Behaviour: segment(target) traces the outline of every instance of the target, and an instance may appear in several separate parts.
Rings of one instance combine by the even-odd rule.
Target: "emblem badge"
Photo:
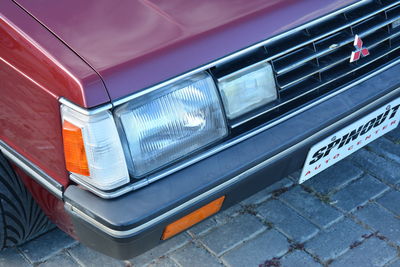
[[[354,44],[354,46],[356,50],[352,52],[350,60],[350,63],[353,62],[357,61],[362,57],[368,56],[369,55],[369,51],[367,48],[363,47],[363,42],[361,38],[357,35],[355,35]]]

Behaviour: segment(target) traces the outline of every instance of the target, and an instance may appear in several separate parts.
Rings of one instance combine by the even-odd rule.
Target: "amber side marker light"
[[[68,171],[86,176],[90,175],[84,144],[82,133],[81,129],[68,121],[64,120],[63,123],[63,130],[64,152],[66,164],[66,167]]]
[[[183,231],[197,223],[216,213],[220,210],[224,200],[225,196],[219,198],[200,208],[185,216],[170,224],[165,228],[161,239],[165,240]]]

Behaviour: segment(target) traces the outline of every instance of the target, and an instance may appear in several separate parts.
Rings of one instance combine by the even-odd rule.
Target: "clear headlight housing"
[[[263,62],[238,71],[222,78],[218,79],[218,85],[226,112],[228,118],[233,119],[237,118],[246,113],[269,103],[277,99],[277,93],[272,68],[270,64]]]
[[[160,89],[144,98],[139,98],[116,109],[114,115],[121,137],[129,171],[132,176],[139,178],[170,163],[186,156],[226,136],[228,132],[223,111],[214,81],[208,73],[199,73],[174,84]]]
[[[80,182],[84,182],[104,191],[113,189],[129,182],[130,180],[122,147],[113,117],[110,111],[105,111],[95,115],[84,115],[66,106],[62,105],[61,110],[63,129],[64,152],[67,169],[71,172],[71,179]]]

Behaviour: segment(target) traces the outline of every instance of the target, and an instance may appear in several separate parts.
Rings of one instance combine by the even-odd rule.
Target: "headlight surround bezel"
[[[231,121],[237,121],[256,110],[266,106],[278,99],[278,94],[276,89],[276,85],[271,64],[266,61],[261,61],[218,78],[217,80],[217,84],[222,100],[226,116]],[[252,82],[254,86],[249,88],[244,85],[243,82],[248,83]],[[246,94],[251,93],[244,99],[242,93]]]
[[[210,74],[206,72],[202,72],[187,77],[183,79],[137,98],[116,108],[113,113],[124,151],[129,171],[131,178],[140,179],[175,163],[217,142],[220,141],[228,135],[229,130],[223,107],[217,87]],[[200,91],[202,90],[207,92],[209,97],[211,96],[212,100],[207,108],[211,108],[208,119],[213,116],[218,117],[219,126],[218,130],[219,134],[215,135],[213,139],[208,141],[189,151],[184,150],[180,150],[175,154],[179,155],[168,161],[164,160],[162,164],[150,169],[146,172],[142,171],[137,171],[138,167],[134,166],[141,160],[132,149],[133,144],[131,135],[133,134],[131,130],[132,125],[125,125],[129,122],[126,122],[127,118],[124,119],[130,111],[137,110],[143,107],[148,106],[157,101],[178,92],[202,82],[203,81],[207,86],[204,88],[195,88]],[[204,101],[202,105],[206,105]],[[168,116],[168,114],[163,115]]]

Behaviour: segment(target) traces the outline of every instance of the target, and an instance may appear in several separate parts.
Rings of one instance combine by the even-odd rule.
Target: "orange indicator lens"
[[[86,176],[90,175],[83,139],[82,132],[80,128],[65,120],[64,119],[63,126],[63,131],[64,151],[66,166],[68,171]]]
[[[216,213],[220,210],[224,200],[226,196],[223,196],[185,216],[170,224],[165,228],[161,240],[165,240],[187,229],[197,223]]]

